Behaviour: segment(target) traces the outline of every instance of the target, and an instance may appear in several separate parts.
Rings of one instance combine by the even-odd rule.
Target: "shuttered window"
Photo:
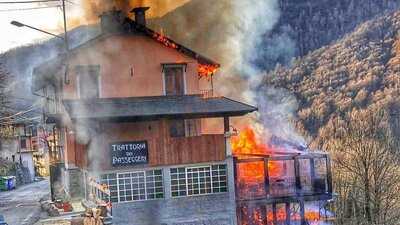
[[[164,70],[165,88],[165,94],[168,95],[184,95],[185,93],[184,74],[184,70],[183,66],[167,66],[162,70]]]

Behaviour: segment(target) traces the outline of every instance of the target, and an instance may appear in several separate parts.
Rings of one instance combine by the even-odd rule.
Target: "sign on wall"
[[[122,166],[126,166],[142,164],[147,164],[148,162],[148,145],[147,141],[136,141],[134,142],[126,142],[112,143],[110,147],[111,147],[111,155],[112,165],[113,167]]]

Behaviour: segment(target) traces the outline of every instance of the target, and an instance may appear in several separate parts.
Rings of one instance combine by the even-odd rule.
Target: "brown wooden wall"
[[[168,123],[167,119],[161,121],[130,123],[123,123],[117,124],[113,123],[101,124],[101,130],[105,132],[93,138],[90,145],[86,148],[79,144],[75,145],[76,165],[81,168],[89,167],[87,168],[106,170],[121,169],[121,167],[112,168],[111,163],[111,143],[121,142],[140,141],[147,140],[149,147],[148,151],[149,155],[149,162],[147,166],[154,167],[159,166],[185,164],[220,161],[225,160],[226,156],[225,143],[225,139],[223,134],[213,134],[191,137],[186,137],[172,138],[169,136]],[[86,157],[90,154],[91,160]]]
[[[186,164],[225,160],[225,140],[223,134],[217,134],[215,135],[205,135],[193,137],[189,137],[171,138],[166,139],[163,146],[162,141],[157,140],[153,140],[152,147],[150,144],[149,154],[150,166],[167,165]]]
[[[88,164],[88,155],[87,146],[82,144],[76,143],[75,146],[76,152],[75,157],[76,165],[81,168],[87,168]]]

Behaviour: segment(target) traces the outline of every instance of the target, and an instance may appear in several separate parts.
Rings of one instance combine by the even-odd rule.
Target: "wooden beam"
[[[290,202],[286,202],[285,204],[286,218],[286,225],[290,225],[290,215],[291,211],[290,206]]]
[[[236,204],[236,213],[238,224],[242,224],[243,222],[243,215],[242,217],[243,211],[243,205],[240,205]]]
[[[327,154],[325,157],[326,161],[326,165],[327,179],[327,187],[328,187],[327,189],[328,193],[333,193],[332,181],[332,177],[331,164],[330,158]]]
[[[301,225],[307,225],[306,219],[305,216],[305,208],[304,201],[301,200],[299,203],[300,205],[300,213],[301,221]]]
[[[257,197],[246,199],[237,199],[237,204],[249,204],[249,203],[258,205],[265,204],[280,203],[293,202],[298,202],[299,200],[308,201],[324,201],[329,200],[333,198],[333,195],[324,193],[325,194],[320,194],[300,195],[295,195],[280,197]]]
[[[267,197],[270,193],[270,188],[269,177],[268,158],[265,158],[264,161],[264,183],[265,193]]]
[[[316,176],[315,175],[315,162],[314,158],[310,158],[309,160],[310,164],[310,175],[311,179],[312,191],[314,191],[314,186],[315,186],[314,184]]]
[[[297,193],[302,189],[301,184],[300,167],[299,159],[297,157],[294,161],[295,178],[296,191]]]
[[[260,216],[262,220],[262,224],[267,224],[267,210],[266,205],[262,205],[261,207],[260,205],[260,209],[261,213],[260,211]]]
[[[224,130],[225,134],[227,132],[229,132],[230,128],[230,122],[229,117],[224,117]]]
[[[278,221],[277,218],[277,210],[276,203],[274,203],[272,204],[273,218],[273,224],[278,224],[277,221]]]
[[[270,161],[275,161],[294,160],[295,158],[300,159],[308,159],[312,158],[316,159],[321,158],[325,158],[326,156],[326,154],[321,154],[305,153],[304,155],[300,155],[299,153],[286,154],[285,156],[282,152],[277,153],[276,152],[269,154],[235,154],[236,157],[240,157],[259,158],[269,158]],[[278,155],[273,155],[276,154]]]
[[[240,199],[240,197],[238,191],[240,187],[239,186],[237,171],[238,170],[237,166],[238,168],[237,158],[235,157],[233,157],[233,172],[235,187],[235,196],[236,200]]]

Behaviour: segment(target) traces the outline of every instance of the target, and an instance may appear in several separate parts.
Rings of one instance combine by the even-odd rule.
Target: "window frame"
[[[228,173],[228,169],[227,164],[223,163],[218,163],[220,164],[201,165],[182,167],[173,167],[169,168],[170,170],[170,181],[171,179],[170,188],[170,197],[173,198],[193,197],[200,196],[210,195],[223,194],[229,193]],[[209,193],[205,193],[201,194],[200,191],[200,181],[199,184],[199,194],[189,194],[188,172],[188,169],[193,169],[206,168],[210,168],[210,178],[211,192]],[[185,170],[185,195],[180,195],[179,192],[183,191],[179,189],[180,184],[179,173],[175,173],[179,176],[177,180],[178,184],[176,185],[172,185],[172,181],[176,179],[172,178],[172,174],[171,170],[174,169],[178,170],[184,168]],[[220,166],[225,166],[225,181],[226,185],[222,186],[214,187],[213,183],[217,183],[215,182],[221,183],[220,176],[221,178],[220,171]],[[213,166],[218,166],[218,181],[214,181],[213,178]],[[172,191],[172,186],[176,186],[178,187],[177,191]],[[218,192],[214,192],[215,187],[216,188],[220,189],[219,190]],[[173,192],[178,192],[178,195],[176,196],[173,195]],[[221,191],[221,187],[226,189],[226,191]]]
[[[148,201],[161,200],[165,199],[166,192],[165,191],[164,173],[162,169],[150,169],[148,170],[127,171],[123,172],[115,172],[105,173],[100,175],[100,179],[101,183],[109,184],[109,180],[108,178],[111,174],[115,174],[116,188],[117,186],[116,192],[116,196],[110,196],[110,199],[116,198],[118,200],[112,203],[124,203],[139,202]],[[138,174],[142,173],[144,180],[144,199],[140,199],[140,192],[138,193],[139,199],[137,200],[133,200],[133,185],[131,173],[132,175],[133,173]],[[120,178],[119,175],[124,175],[129,173],[130,184],[130,188],[132,200],[126,200],[127,195],[121,196],[120,191],[123,191],[120,189],[121,181],[126,177]],[[147,172],[152,172],[154,187],[153,186],[154,192],[154,198],[148,198],[148,189],[151,188],[147,186],[148,180]],[[156,186],[155,183],[160,182],[154,179],[155,176],[161,176],[161,182],[162,186]],[[157,198],[156,195],[161,193],[156,191],[157,188],[162,188],[162,198]],[[160,175],[154,175],[155,171],[161,171]],[[125,197],[125,200],[121,201],[121,197]],[[138,182],[139,187],[138,191],[140,191],[140,182]],[[101,176],[107,176],[106,180]]]
[[[165,69],[168,68],[182,68],[183,82],[183,95],[187,95],[187,81],[186,76],[187,64],[185,63],[164,63],[166,64],[162,64],[162,70],[163,88],[163,95],[166,96],[167,96],[166,89],[166,76]]]
[[[76,83],[76,88],[77,98],[82,99],[89,99],[87,98],[82,98],[81,93],[81,89],[80,91],[81,85],[81,78],[82,74],[78,71],[82,71],[84,70],[88,71],[93,70],[97,70],[97,81],[98,93],[98,97],[96,98],[100,98],[102,97],[101,74],[101,70],[100,65],[77,65],[76,67],[75,65]]]

